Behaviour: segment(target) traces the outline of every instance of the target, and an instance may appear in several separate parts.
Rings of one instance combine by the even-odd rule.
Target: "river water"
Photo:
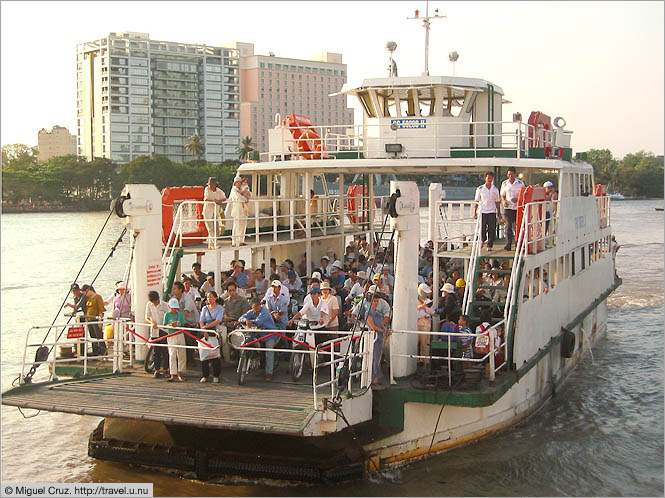
[[[566,386],[527,423],[477,443],[365,481],[331,487],[271,487],[259,484],[239,486],[200,483],[166,474],[95,460],[87,456],[87,437],[99,422],[99,418],[44,412],[27,420],[13,407],[2,407],[2,482],[153,482],[155,495],[182,496],[268,496],[287,495],[310,496],[457,496],[663,496],[664,426],[663,214],[653,208],[663,206],[663,200],[613,202],[612,223],[620,248],[616,267],[624,283],[610,299],[608,334],[573,372]],[[26,331],[31,324],[49,325],[106,217],[106,213],[34,213],[1,215],[1,301],[2,391],[8,390],[20,370]],[[90,282],[123,228],[119,220],[113,216],[78,283]],[[124,272],[128,253],[127,235],[94,285],[105,298]],[[26,417],[36,413],[27,409]]]

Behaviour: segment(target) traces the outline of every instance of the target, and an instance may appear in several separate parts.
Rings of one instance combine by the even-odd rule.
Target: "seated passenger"
[[[238,288],[235,282],[228,283],[227,290],[228,296],[225,300],[224,305],[224,315],[222,320],[223,324],[227,326],[228,331],[234,330],[239,324],[239,320],[242,315],[247,312],[250,306],[247,300],[238,294]]]
[[[288,322],[288,313],[289,297],[281,292],[283,285],[279,280],[274,280],[271,284],[268,292],[265,297],[265,304],[271,314],[277,328],[284,330]]]

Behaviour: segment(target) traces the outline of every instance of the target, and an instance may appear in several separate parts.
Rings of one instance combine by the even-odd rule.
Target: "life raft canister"
[[[365,207],[367,206],[367,202],[365,198],[368,194],[367,187],[362,185],[349,185],[346,194],[347,198],[346,202],[347,216],[352,223],[363,222],[367,222],[367,213]]]
[[[162,240],[165,245],[167,243],[172,230],[175,215],[174,204],[188,200],[199,201],[203,201],[205,187],[201,186],[185,186],[181,187],[171,187],[162,189]],[[199,203],[196,207],[196,216],[197,222],[194,230],[182,234],[173,244],[177,246],[198,244],[204,242],[208,234],[207,229],[203,220],[203,205]]]
[[[288,127],[296,143],[297,148],[301,155],[305,159],[320,159],[323,148],[319,134],[316,132],[310,119],[304,116],[295,114],[291,114],[286,116],[282,126]]]
[[[528,253],[532,254],[544,249],[544,234],[546,215],[546,210],[543,204],[532,207],[529,211],[528,230],[524,239],[527,244]],[[525,208],[528,203],[533,202],[538,202],[547,200],[547,195],[545,191],[545,187],[539,186],[530,186],[526,187],[522,187],[518,197],[516,223],[516,231],[515,240],[519,240]]]

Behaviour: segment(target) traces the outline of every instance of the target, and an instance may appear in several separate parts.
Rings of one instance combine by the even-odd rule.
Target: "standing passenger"
[[[167,332],[160,328],[164,321],[164,316],[169,310],[168,304],[161,300],[157,291],[150,291],[148,294],[148,302],[146,303],[145,316],[146,321],[151,325],[150,336],[152,340],[166,336]],[[157,378],[162,374],[166,374],[168,365],[168,351],[164,348],[167,340],[161,339],[154,342],[153,351],[153,357],[154,371],[153,378]]]
[[[247,244],[244,242],[248,216],[249,212],[248,203],[252,193],[247,189],[243,188],[243,180],[240,176],[236,176],[230,194],[226,212],[226,218],[233,218],[232,237],[232,247],[243,246]]]
[[[478,207],[480,204],[481,218],[481,230],[482,244],[487,243],[487,250],[491,252],[495,237],[497,216],[501,221],[500,208],[500,196],[499,191],[493,183],[494,175],[492,172],[487,172],[485,176],[485,183],[477,188],[475,196],[475,201],[479,203],[474,205],[474,219],[477,218],[477,213]]]
[[[186,350],[182,347],[186,345],[183,332],[167,337],[169,360],[169,368],[170,376],[168,381],[173,382],[177,374],[178,381],[183,382],[182,372],[186,370]],[[169,329],[169,334],[176,332],[175,327],[183,327],[185,324],[185,318],[183,314],[180,310],[180,304],[177,298],[173,297],[168,301],[169,311],[164,316],[164,324],[174,328]]]
[[[103,298],[95,292],[94,288],[90,285],[84,285],[81,290],[83,291],[87,299],[86,304],[86,321],[91,322],[97,322],[102,321],[105,309]],[[103,334],[99,323],[89,323],[88,328],[89,334],[93,340],[99,340],[103,339]],[[92,342],[93,355],[106,355],[107,351],[106,344],[102,341],[100,342]]]
[[[217,188],[218,183],[216,177],[209,177],[208,184],[204,191],[204,204],[203,213],[204,221],[208,234],[208,248],[213,249],[217,248],[217,238],[221,224],[221,218],[219,214],[220,205],[228,199],[223,190]]]
[[[202,329],[218,330],[221,326],[222,320],[224,313],[224,308],[218,302],[218,296],[213,290],[206,294],[207,305],[203,307],[200,317],[199,327]],[[219,348],[223,339],[216,335],[218,342],[216,350],[210,351],[208,348],[202,349],[200,344],[200,352],[208,355],[201,358],[202,374],[201,383],[206,383],[209,376],[211,365],[213,373],[213,382],[218,384],[221,370],[221,362],[219,354]],[[209,341],[209,332],[205,331],[203,334],[203,341]]]

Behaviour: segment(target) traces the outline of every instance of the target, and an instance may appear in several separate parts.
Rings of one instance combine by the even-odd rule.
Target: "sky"
[[[59,124],[75,130],[75,44],[104,37],[110,32],[135,31],[149,33],[152,39],[213,45],[236,41],[254,42],[255,53],[305,59],[323,51],[343,53],[350,83],[387,75],[388,55],[384,45],[391,39],[397,43],[395,56],[400,76],[418,76],[424,71],[424,30],[420,21],[407,20],[417,8],[424,14],[426,1],[378,1],[216,2],[36,2],[4,1],[0,2],[1,42],[1,142],[36,145],[38,130]],[[446,18],[431,22],[429,67],[431,75],[453,75],[453,65],[448,59],[449,51],[459,52],[455,75],[485,79],[501,87],[511,104],[504,105],[504,120],[519,111],[525,119],[532,110],[566,119],[566,130],[572,130],[572,149],[608,148],[616,158],[642,150],[662,156],[664,147],[664,2],[447,2],[431,0],[430,13],[437,7]],[[349,97],[349,105],[356,109],[356,125],[363,121],[356,102]]]

